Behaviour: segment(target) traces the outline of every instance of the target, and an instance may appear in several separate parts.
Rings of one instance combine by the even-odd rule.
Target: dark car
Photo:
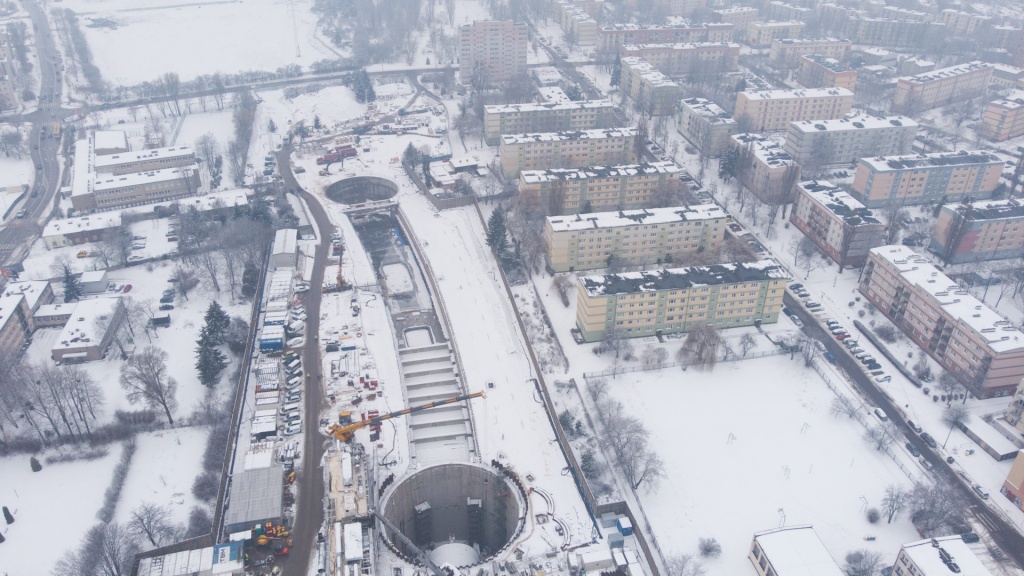
[[[159,310],[162,311],[166,311],[173,310],[174,306],[170,304],[163,304],[159,306]]]
[[[963,542],[968,543],[975,543],[980,541],[980,538],[978,534],[973,532],[969,532],[961,535]]]
[[[876,362],[873,362],[866,365],[866,368],[870,370],[877,370],[882,368],[880,364]]]
[[[912,443],[908,442],[905,445],[905,446],[912,456],[916,457],[920,457],[920,452]]]
[[[169,304],[174,302],[174,297],[172,296],[165,296],[161,298],[159,302],[162,304]]]
[[[923,433],[921,436],[922,440],[930,447],[934,449],[938,446],[935,440],[931,435],[927,433]]]
[[[907,420],[907,424],[914,432],[919,434],[922,432],[922,428],[918,425],[912,420]]]

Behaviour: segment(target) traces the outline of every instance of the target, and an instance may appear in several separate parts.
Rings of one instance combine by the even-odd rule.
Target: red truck
[[[318,165],[322,165],[341,161],[345,158],[348,157],[356,156],[357,152],[355,148],[351,146],[341,146],[330,150],[325,154],[318,157],[316,162]]]

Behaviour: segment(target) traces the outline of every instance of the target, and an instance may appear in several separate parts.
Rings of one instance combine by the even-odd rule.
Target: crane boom
[[[427,553],[417,546],[389,520],[374,508],[373,515],[381,521],[387,528],[391,530],[395,537],[399,541],[414,552],[418,560],[436,576],[447,576],[449,575],[433,562]]]
[[[352,439],[354,432],[368,426],[372,426],[393,418],[446,405],[484,396],[484,392],[476,392],[476,393],[461,395],[436,401],[421,405],[404,409],[346,425],[332,425],[328,430],[329,433],[342,442],[346,442]]]

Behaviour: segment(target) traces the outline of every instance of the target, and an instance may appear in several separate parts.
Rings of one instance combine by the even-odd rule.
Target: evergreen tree
[[[244,267],[241,285],[241,295],[246,298],[251,298],[255,296],[259,277],[259,268],[254,262],[247,262]]]
[[[366,89],[365,98],[367,102],[371,102],[376,100],[376,95],[372,83],[368,79],[368,83]]]
[[[319,115],[315,115],[314,118],[313,122],[313,126],[315,130],[320,130],[322,127],[322,123],[320,118]]]
[[[615,86],[619,85],[621,78],[621,59],[617,56],[611,73],[610,82],[610,86]]]
[[[220,376],[227,364],[224,354],[219,350],[207,326],[203,326],[196,348],[196,366],[200,383],[210,389],[219,382]]]
[[[224,340],[224,336],[230,324],[230,318],[217,301],[213,301],[209,306],[204,317],[205,324],[204,329],[214,346],[223,344]]]
[[[719,176],[728,181],[729,178],[735,177],[736,165],[738,158],[738,150],[734,147],[729,147],[722,156],[719,167]]]
[[[507,250],[508,245],[507,234],[507,224],[505,212],[503,208],[499,205],[492,213],[488,220],[486,240],[487,244],[497,256],[501,257]]]
[[[411,142],[407,146],[403,153],[403,162],[411,166],[419,162],[420,153]]]
[[[78,278],[69,265],[63,265],[63,278],[64,300],[65,303],[79,300],[82,294],[82,290],[80,282]]]
[[[429,173],[429,169],[430,159],[427,155],[422,158],[422,170],[425,184],[429,189],[432,185],[432,181]]]
[[[274,133],[276,132],[277,128],[277,126],[273,119],[269,119],[267,127],[269,132]]]

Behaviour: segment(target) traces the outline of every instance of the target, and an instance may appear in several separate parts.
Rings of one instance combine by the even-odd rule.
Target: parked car
[[[868,364],[867,363],[866,368],[869,370],[876,370],[881,369],[881,365],[877,362],[873,362]]]
[[[879,383],[886,383],[891,381],[891,375],[885,375],[883,376],[877,376],[874,380]]]
[[[973,484],[972,488],[982,499],[987,500],[989,497],[989,493],[983,488],[978,484]]]
[[[848,351],[852,354],[857,354],[862,353],[865,351],[858,347],[853,347]]]
[[[907,420],[907,424],[914,432],[919,434],[922,432],[922,428],[918,425],[912,420]]]
[[[845,332],[845,329],[840,326],[837,324],[830,327],[830,332],[833,334],[837,334],[841,332]]]
[[[887,422],[889,419],[886,413],[882,409],[878,408],[874,408],[873,412],[874,412],[875,416],[879,418],[883,422]]]
[[[844,332],[837,335],[836,336],[837,340],[841,341],[850,337],[849,333]]]
[[[803,328],[803,324],[801,320],[796,316],[792,316],[791,319],[795,326],[799,328]]]
[[[826,321],[826,325],[830,327],[837,326],[839,326],[839,322],[835,320],[831,319],[827,320]]]
[[[912,443],[908,442],[905,445],[905,446],[909,453],[916,458],[920,456],[920,452]]]
[[[162,304],[158,307],[160,311],[166,311],[173,310],[174,306],[170,304]]]
[[[174,297],[172,296],[164,296],[158,301],[162,304],[169,304],[174,302]]]
[[[797,290],[803,288],[803,285],[800,283],[793,283],[788,286],[788,287],[793,290]]]
[[[968,543],[975,543],[980,541],[980,538],[978,534],[973,532],[968,532],[961,535],[963,542]]]
[[[815,340],[814,343],[815,348],[821,352],[825,352],[826,348],[824,344],[819,340]]]
[[[922,433],[921,436],[922,440],[930,447],[934,449],[937,447],[937,443],[931,435],[927,433]]]
[[[860,359],[861,362],[866,365],[870,364],[875,363],[875,358],[869,355],[866,355]]]

